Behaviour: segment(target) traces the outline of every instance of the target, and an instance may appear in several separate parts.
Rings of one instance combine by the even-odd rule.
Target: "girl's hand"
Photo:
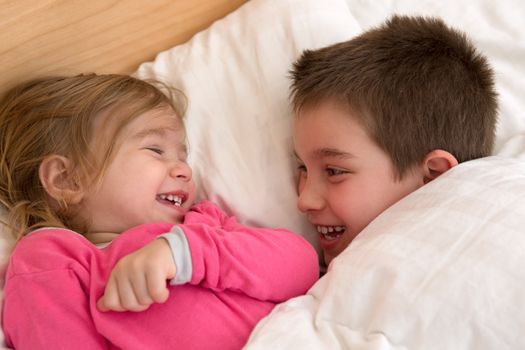
[[[101,311],[133,311],[137,312],[147,310],[152,303],[162,303],[166,301],[169,295],[166,281],[175,277],[176,271],[176,267],[170,247],[165,239],[155,239],[155,240],[138,250],[124,257],[116,264],[111,273],[103,295],[97,302],[97,308]]]

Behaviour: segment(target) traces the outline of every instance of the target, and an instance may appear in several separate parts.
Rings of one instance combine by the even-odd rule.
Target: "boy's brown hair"
[[[335,99],[357,117],[372,139],[391,157],[398,180],[414,165],[422,161],[431,150],[440,149],[450,152],[460,162],[490,155],[494,143],[497,114],[497,97],[492,71],[485,57],[480,54],[464,34],[447,26],[442,20],[435,18],[394,16],[379,27],[367,31],[351,40],[313,51],[307,50],[294,65],[291,73],[293,81],[291,89],[292,103],[296,112],[329,99]]]

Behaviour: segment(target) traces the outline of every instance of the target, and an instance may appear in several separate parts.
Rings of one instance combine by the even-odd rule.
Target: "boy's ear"
[[[60,203],[65,201],[68,204],[78,204],[81,200],[83,196],[82,188],[78,181],[72,172],[73,167],[70,160],[64,156],[56,155],[50,155],[43,160],[39,168],[39,175],[40,181],[48,195]]]
[[[430,152],[426,155],[422,164],[423,167],[424,183],[427,183],[433,180],[451,168],[457,165],[458,163],[457,159],[450,153],[446,151],[438,149]]]

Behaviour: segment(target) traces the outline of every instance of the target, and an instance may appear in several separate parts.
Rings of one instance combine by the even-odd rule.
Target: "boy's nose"
[[[170,172],[170,176],[175,178],[179,178],[184,180],[187,181],[191,180],[192,176],[192,170],[190,166],[185,162],[178,161],[174,166],[173,166]]]
[[[298,209],[302,212],[306,213],[310,211],[314,211],[323,209],[325,203],[323,197],[319,194],[321,193],[320,189],[307,182],[299,185],[299,190],[297,204]]]

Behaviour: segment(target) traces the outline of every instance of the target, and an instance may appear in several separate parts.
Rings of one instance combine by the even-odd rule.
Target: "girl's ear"
[[[426,155],[422,164],[423,168],[424,179],[424,183],[427,183],[433,180],[451,168],[457,165],[458,163],[457,159],[450,153],[443,150],[438,149],[430,152]]]
[[[72,172],[73,172],[72,162],[66,157],[54,154],[45,158],[40,165],[39,170],[39,178],[44,188],[48,195],[60,203],[65,201],[68,204],[72,205],[77,204],[82,200],[83,192],[81,185]]]

